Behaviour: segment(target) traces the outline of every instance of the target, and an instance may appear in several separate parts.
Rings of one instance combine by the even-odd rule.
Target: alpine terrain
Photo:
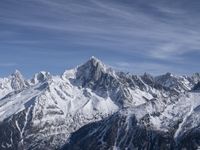
[[[71,70],[67,70],[61,75],[53,76],[48,72],[42,71],[34,75],[32,79],[26,80],[18,70],[6,78],[0,78],[0,150],[50,150],[54,149],[73,150],[118,150],[147,149],[151,150],[170,149],[196,149],[200,148],[200,74],[196,73],[191,76],[180,76],[169,73],[158,76],[152,76],[146,72],[144,75],[133,75],[128,73],[118,72],[107,66],[95,57],[91,57],[87,62]]]

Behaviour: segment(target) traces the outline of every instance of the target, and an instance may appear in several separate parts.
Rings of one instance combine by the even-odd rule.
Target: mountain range
[[[115,150],[150,149],[154,150],[167,149],[200,149],[200,73],[195,73],[190,76],[182,75],[182,76],[169,73],[157,76],[153,76],[147,73],[143,75],[135,75],[114,70],[103,63],[95,57],[91,57],[87,62],[71,70],[67,70],[61,75],[56,76],[44,71],[37,73],[30,79],[25,79],[21,73],[17,70],[9,76],[4,78],[0,78],[0,150],[42,150],[58,149],[67,150]]]

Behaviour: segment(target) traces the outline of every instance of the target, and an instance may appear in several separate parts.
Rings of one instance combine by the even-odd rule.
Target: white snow
[[[39,85],[36,86],[29,89],[25,89],[25,90],[17,94],[7,98],[1,100],[0,103],[0,115],[1,113],[0,121],[1,121],[10,116],[16,113],[25,109],[25,104],[31,100],[36,96],[40,94],[43,91],[38,90],[37,88]]]

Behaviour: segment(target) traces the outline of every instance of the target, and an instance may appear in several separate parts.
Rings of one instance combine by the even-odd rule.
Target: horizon
[[[117,68],[115,68],[111,66],[106,64],[101,60],[98,58],[94,56],[92,56],[85,61],[79,64],[74,66],[75,67],[69,68],[68,68],[59,73],[55,74],[57,73],[52,73],[47,70],[41,70],[37,72],[36,72],[29,76],[25,76],[24,72],[23,72],[19,69],[17,69],[17,68],[7,75],[5,76],[0,76],[0,78],[5,78],[11,75],[17,73],[15,72],[19,72],[26,80],[31,79],[35,76],[34,75],[40,72],[47,72],[51,74],[53,76],[57,76],[57,75],[61,76],[64,72],[69,70],[74,69],[82,65],[83,65],[89,61],[94,58],[95,59],[96,59],[102,63],[107,67],[110,68],[116,72],[121,72],[133,75],[138,75],[140,76],[146,74],[146,73],[154,77],[162,75],[165,75],[169,73],[175,76],[192,76],[197,73],[200,73],[200,72],[194,72],[190,74],[178,74],[171,72],[166,72],[159,74],[152,74],[148,72],[144,72],[140,74],[136,74],[126,71],[121,70]]]
[[[0,77],[5,77],[9,75],[17,69],[27,78],[29,78],[36,73],[43,70],[49,72],[54,75],[60,74],[66,70],[77,66],[88,60],[91,56],[95,56],[107,65],[117,70],[134,74],[140,75],[146,72],[153,75],[157,75],[164,74],[168,72],[179,75],[191,75],[199,71],[200,63],[200,31],[198,24],[200,23],[199,12],[200,1],[190,0],[183,1],[179,0],[171,1],[147,0],[135,1],[127,0],[89,0],[83,1],[79,0],[75,1],[69,0],[65,1],[45,0],[26,1],[26,0],[17,1],[7,0],[0,0],[0,29],[1,33],[0,38],[0,70],[1,68]]]

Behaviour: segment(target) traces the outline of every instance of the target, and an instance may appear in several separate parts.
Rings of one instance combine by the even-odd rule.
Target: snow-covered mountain
[[[21,73],[17,70],[13,73],[13,74],[6,78],[0,78],[0,98],[4,97],[5,96],[9,93],[11,92],[18,91],[22,90],[28,87],[29,87],[29,85],[27,81],[25,80],[24,79]]]
[[[112,69],[108,67],[95,57],[91,57],[87,62],[73,69],[65,71],[62,75],[54,76],[48,72],[42,71],[34,75],[32,79],[25,80],[19,71],[18,71],[6,78],[0,78],[0,149],[45,149],[56,149],[67,143],[65,148],[76,149],[79,147],[86,149],[105,149],[117,147],[123,149],[128,148],[127,143],[133,145],[129,148],[140,148],[139,143],[135,140],[137,132],[141,132],[147,136],[151,133],[156,136],[163,135],[170,135],[169,139],[173,142],[179,141],[188,132],[194,129],[198,129],[198,108],[199,104],[198,99],[200,97],[197,89],[200,78],[199,74],[197,73],[190,77],[173,75],[169,73],[156,77],[154,77],[146,73],[141,76],[128,74],[121,72],[116,72]],[[127,134],[122,133],[124,140],[119,139],[123,137],[117,131],[121,132],[126,130]],[[137,137],[144,141],[149,142],[146,137]]]
[[[137,106],[127,109],[122,109],[114,114],[100,121],[89,124],[83,127],[71,135],[69,142],[61,149],[85,150],[90,149],[96,150],[103,149],[115,149],[119,150],[124,149],[150,149],[154,150],[167,149],[185,149],[189,150],[198,149],[200,144],[200,126],[199,128],[200,123],[199,119],[200,113],[200,93],[195,92],[191,92],[186,95],[180,95],[179,99],[175,102],[168,105],[163,105],[163,103],[157,103],[153,100],[143,105]]]

